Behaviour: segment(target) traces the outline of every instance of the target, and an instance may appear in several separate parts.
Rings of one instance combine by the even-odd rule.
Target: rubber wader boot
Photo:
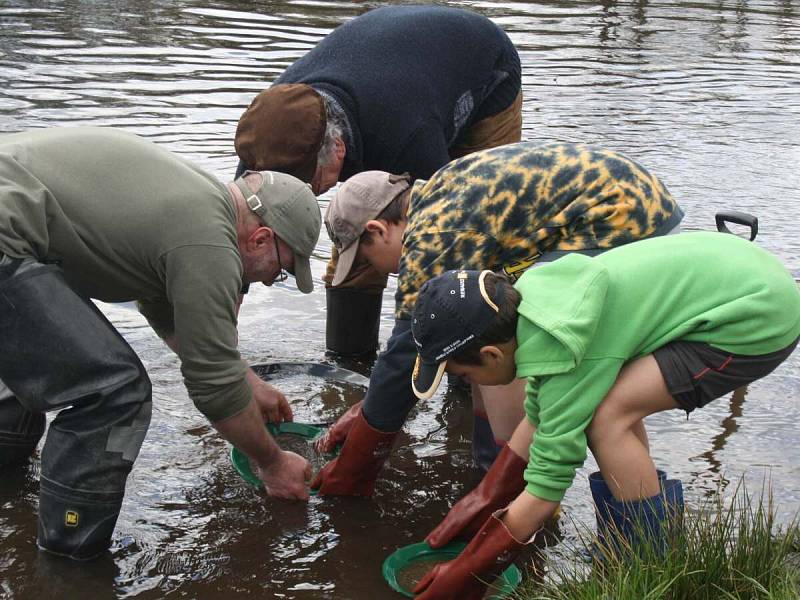
[[[355,356],[375,352],[379,345],[378,338],[383,292],[367,292],[354,288],[326,288],[327,311],[326,330],[326,348],[330,351],[345,356]]]
[[[0,469],[18,467],[27,464],[45,430],[45,416],[43,412],[36,412],[26,409],[4,382],[0,379]],[[12,259],[0,253],[0,286],[14,277],[24,262],[22,259]],[[35,261],[29,260],[28,262],[38,265]],[[13,319],[13,314],[8,315]]]
[[[14,395],[0,399],[0,469],[17,467],[27,465],[45,430],[45,414],[32,412],[24,408]],[[0,388],[4,387],[0,381]]]
[[[16,271],[0,279],[0,378],[12,390],[23,407],[33,413],[58,412],[49,427],[41,455],[38,544],[43,550],[80,560],[92,558],[108,549],[125,490],[126,479],[138,454],[149,424],[151,412],[151,385],[143,366],[131,348],[92,302],[76,294],[67,283],[60,268],[25,259]]]
[[[602,476],[599,472],[592,473],[589,477],[590,486],[596,510],[598,543],[608,551],[623,553],[629,549],[634,551],[650,549],[660,555],[665,554],[668,546],[668,538],[670,527],[679,525],[682,519],[684,504],[682,483],[677,479],[668,480],[664,471],[658,471],[661,493],[643,500],[623,502],[615,500]],[[595,552],[595,558],[602,558],[602,552]]]
[[[37,543],[39,548],[50,553],[78,560],[90,560],[102,554],[109,548],[122,503],[122,493],[83,492],[62,486],[55,482],[47,482],[43,480],[40,492]]]

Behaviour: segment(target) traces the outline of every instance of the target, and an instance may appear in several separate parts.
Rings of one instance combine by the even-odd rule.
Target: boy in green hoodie
[[[412,333],[419,352],[411,383],[418,397],[429,397],[445,371],[481,385],[499,385],[521,376],[528,379],[524,418],[508,444],[519,460],[526,462],[524,491],[506,505],[491,498],[492,468],[478,487],[455,505],[442,523],[427,538],[434,548],[481,528],[457,560],[436,567],[415,589],[421,599],[479,597],[492,573],[504,566],[555,510],[591,448],[601,471],[590,479],[600,521],[610,518],[623,534],[633,535],[627,521],[645,522],[645,532],[656,535],[668,513],[669,495],[650,457],[643,417],[676,407],[688,412],[768,374],[790,355],[800,336],[800,294],[792,277],[774,256],[737,236],[715,233],[693,233],[649,239],[617,248],[595,257],[571,255],[524,273],[515,286],[487,271],[450,271],[422,285],[412,319]]]

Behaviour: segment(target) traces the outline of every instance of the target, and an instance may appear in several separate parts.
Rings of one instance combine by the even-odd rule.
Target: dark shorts
[[[733,354],[713,347],[705,343],[680,341],[670,343],[653,352],[669,391],[680,406],[688,413],[738,388],[746,385],[769,374],[790,355],[798,343],[799,338],[784,349],[767,354],[751,356]]]

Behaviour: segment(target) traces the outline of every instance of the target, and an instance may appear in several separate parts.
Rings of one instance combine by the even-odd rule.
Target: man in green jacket
[[[445,371],[482,385],[499,385],[519,377],[528,378],[523,418],[509,443],[509,449],[525,467],[522,493],[513,499],[486,501],[498,479],[493,467],[478,487],[453,507],[447,517],[427,538],[434,548],[480,529],[460,558],[435,568],[415,589],[421,599],[474,597],[495,572],[538,530],[559,504],[590,447],[601,471],[589,478],[601,521],[613,523],[635,549],[643,531],[658,545],[661,526],[670,513],[670,496],[660,479],[650,455],[643,417],[669,409],[693,410],[737,388],[767,375],[791,354],[800,337],[800,293],[792,277],[775,257],[750,242],[723,233],[694,233],[643,240],[591,258],[574,254],[524,273],[515,286],[487,271],[451,271],[422,286],[412,318],[412,330],[419,353],[411,384],[418,397],[429,397]]]
[[[310,465],[304,458],[280,450],[264,429],[263,421],[291,420],[291,410],[283,394],[257,377],[238,354],[236,323],[243,291],[254,281],[270,285],[292,273],[301,292],[313,290],[309,261],[322,223],[316,199],[307,185],[288,175],[269,172],[247,174],[226,186],[188,162],[132,134],[101,128],[66,128],[0,135],[0,468],[25,464],[44,432],[44,412],[59,411],[51,423],[43,450],[37,543],[43,550],[77,559],[90,559],[108,548],[124,494],[126,480],[146,434],[151,414],[151,385],[140,360],[89,299],[117,302],[136,300],[147,320],[179,357],[189,397],[222,435],[252,458],[270,496],[307,499]]]

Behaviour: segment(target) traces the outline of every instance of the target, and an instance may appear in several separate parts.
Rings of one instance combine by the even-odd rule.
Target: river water
[[[414,412],[372,500],[312,498],[308,505],[271,501],[239,479],[229,463],[227,446],[192,406],[181,383],[177,361],[135,312],[123,306],[101,306],[140,355],[154,382],[153,423],[132,474],[109,558],[79,567],[38,556],[34,542],[38,467],[0,481],[0,598],[342,598],[358,600],[393,597],[380,576],[381,561],[397,547],[421,539],[474,480],[469,454],[470,409],[458,389],[441,393]],[[467,0],[447,3],[481,12],[503,26],[521,51],[524,89],[524,140],[590,142],[628,153],[658,174],[687,213],[685,228],[712,228],[715,211],[731,208],[752,212],[760,218],[759,244],[778,254],[797,278],[800,274],[800,5],[794,0],[682,0],[498,2]],[[335,26],[383,2],[139,0],[0,0],[0,133],[50,126],[104,125],[125,128],[167,146],[228,181],[237,166],[232,143],[238,117],[255,94]],[[728,498],[743,475],[754,492],[770,480],[780,521],[784,523],[800,510],[800,451],[797,444],[800,419],[800,352],[768,378],[751,386],[746,397],[720,399],[688,420],[680,413],[656,416],[647,422],[656,463],[683,480],[689,505],[696,506],[720,485]],[[324,293],[301,296],[290,283],[252,290],[241,312],[241,352],[251,362],[329,360],[324,357]],[[328,422],[361,396],[361,390],[296,376],[277,379],[292,400],[298,421]],[[593,522],[585,476],[593,466],[590,459],[565,498],[558,543],[547,552],[551,560],[569,560],[577,524]],[[331,246],[323,233],[312,269],[320,279]],[[384,298],[384,341],[391,321],[391,293]],[[343,365],[367,373],[369,364]]]

